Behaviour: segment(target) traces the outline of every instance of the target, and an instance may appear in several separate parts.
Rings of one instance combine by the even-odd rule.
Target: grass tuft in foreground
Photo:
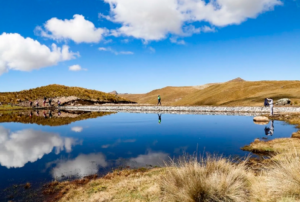
[[[178,163],[172,162],[171,168],[167,169],[166,174],[162,178],[161,185],[166,197],[170,199],[170,201],[178,201],[195,202],[199,201],[204,202],[232,202],[249,201],[249,191],[251,184],[250,179],[253,178],[253,174],[247,170],[244,162],[238,164],[234,164],[227,159],[215,157],[208,157],[205,159],[202,158],[199,162],[196,157],[189,159],[185,158],[181,159]]]

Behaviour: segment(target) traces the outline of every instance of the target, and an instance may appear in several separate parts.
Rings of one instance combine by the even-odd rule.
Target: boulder
[[[255,122],[269,122],[269,118],[268,117],[260,116],[256,116],[258,117],[254,117],[253,120]]]
[[[291,104],[291,100],[287,98],[281,98],[283,99],[279,99],[276,103],[276,105],[290,105]]]

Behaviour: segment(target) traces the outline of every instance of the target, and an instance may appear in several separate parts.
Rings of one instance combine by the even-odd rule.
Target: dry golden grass
[[[263,106],[263,102],[266,97],[276,100],[282,98],[290,98],[292,101],[294,106],[300,105],[300,81],[257,81],[253,82],[237,80],[215,84],[210,84],[204,88],[197,89],[197,87],[169,87],[158,89],[146,94],[130,95],[123,95],[123,96],[140,104],[157,104],[157,95],[160,94],[162,98],[162,105],[189,106],[207,105],[222,106]]]
[[[126,99],[110,94],[95,90],[91,90],[83,88],[77,87],[69,87],[61,85],[60,85],[55,84],[51,85],[40,87],[34,89],[26,90],[18,92],[14,92],[0,93],[0,102],[5,103],[17,103],[21,100],[22,101],[27,101],[31,100],[33,101],[37,99],[41,99],[45,97],[49,98],[64,97],[75,96],[82,99],[103,101],[116,102],[127,101]]]
[[[154,90],[148,93],[144,94],[125,94],[120,96],[124,96],[123,97],[138,103],[139,104],[157,104],[157,98],[159,94],[162,98],[162,104],[165,105],[170,105],[190,94],[196,92],[198,89],[195,87],[165,87],[165,88]]]
[[[149,170],[129,170],[115,171],[105,176],[105,177],[90,181],[90,182],[82,186],[75,183],[64,184],[64,188],[61,189],[60,193],[64,193],[63,197],[59,199],[55,199],[54,201],[67,202],[76,202],[80,201],[91,202],[122,202],[155,201],[163,201],[167,202],[169,200],[164,200],[160,193],[159,180],[161,175],[165,172],[165,168],[156,168]]]
[[[245,168],[245,163],[233,164],[228,160],[221,158],[212,157],[199,162],[195,159],[191,159],[186,161],[182,161],[178,164],[173,164],[169,167],[163,168],[132,170],[115,171],[102,178],[96,179],[91,181],[86,184],[85,183],[63,182],[62,185],[58,185],[60,190],[55,200],[62,202],[73,202],[77,201],[96,202],[102,202],[106,201],[121,202],[121,201],[136,202],[148,201],[154,202],[187,201],[196,202],[200,201],[207,202],[221,202],[249,201],[250,197],[250,191],[251,184],[250,180],[254,175]]]
[[[209,157],[198,161],[196,158],[187,160],[185,159],[179,161],[179,163],[173,163],[170,168],[168,168],[162,179],[162,189],[167,198],[171,201],[198,202],[198,201],[205,202],[238,202],[242,201],[246,202],[249,201],[250,197],[251,178],[253,178],[253,174],[246,169],[245,162],[234,164],[225,158]]]
[[[289,151],[284,153],[280,153],[280,158],[276,155],[272,160],[270,165],[268,165],[262,173],[253,180],[252,192],[253,194],[252,200],[262,202],[300,202],[300,160],[298,151],[291,145]]]
[[[59,183],[55,182],[53,187],[45,191],[47,193],[57,193],[52,197],[53,201],[66,202],[84,201],[87,202],[121,202],[125,201],[130,202],[224,202],[300,202],[300,160],[298,151],[294,149],[290,149],[290,151],[282,154],[283,158],[270,160],[261,172],[254,174],[248,166],[246,161],[234,162],[224,158],[212,157],[198,161],[197,159],[193,158],[182,160],[176,163],[172,163],[164,168],[113,171],[102,178],[89,180],[85,179],[68,182]],[[289,148],[293,148],[290,144]]]
[[[214,85],[187,96],[178,102],[174,103],[176,105],[215,105],[238,106],[262,106],[265,97],[272,98],[275,100],[282,98],[291,98],[295,102],[299,102],[300,96],[300,81],[259,81],[253,82],[244,81],[240,82],[228,82]]]
[[[20,109],[24,110],[24,107],[17,106],[7,105],[0,105],[0,111],[5,111],[16,110],[20,110]]]
[[[269,141],[261,141],[257,139],[252,143],[249,145],[243,147],[242,150],[248,151],[256,153],[282,153],[287,152],[290,148],[290,146],[293,146],[296,150],[300,152],[300,139],[296,138],[280,138]]]

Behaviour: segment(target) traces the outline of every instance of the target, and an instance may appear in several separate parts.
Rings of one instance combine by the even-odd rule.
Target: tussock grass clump
[[[246,169],[245,162],[233,163],[230,160],[212,156],[198,160],[197,158],[183,158],[176,163],[172,162],[170,167],[166,170],[166,175],[162,177],[161,186],[163,191],[170,201],[200,202],[245,202],[249,201],[249,192],[251,185],[251,178],[253,178],[253,174]]]
[[[293,153],[286,153],[281,156],[280,160],[274,162],[273,166],[265,173],[266,179],[265,186],[269,193],[269,196],[275,200],[277,198],[283,198],[281,197],[292,199],[299,201],[300,199],[300,158],[299,154],[295,152]]]

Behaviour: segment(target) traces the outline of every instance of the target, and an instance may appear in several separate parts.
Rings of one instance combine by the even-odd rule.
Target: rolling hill
[[[262,106],[263,104],[264,98],[273,98],[275,101],[281,98],[290,98],[295,106],[296,105],[300,104],[300,81],[245,81],[239,78],[223,83],[214,83],[201,86],[179,87],[168,87],[155,90],[145,94],[132,94],[124,95],[124,97],[137,102],[140,104],[157,104],[157,95],[161,95],[163,105],[184,106],[197,106],[201,105],[214,106]]]
[[[10,92],[0,93],[0,102],[5,103],[15,103],[13,104],[22,103],[27,103],[31,100],[33,101],[37,100],[41,102],[44,97],[51,98],[55,101],[55,99],[61,98],[62,105],[65,102],[72,102],[75,100],[79,100],[92,103],[92,102],[103,103],[131,103],[131,101],[121,97],[107,93],[95,90],[91,90],[83,88],[77,87],[69,87],[61,85],[55,84],[36,88],[35,89],[25,90],[18,92]]]

